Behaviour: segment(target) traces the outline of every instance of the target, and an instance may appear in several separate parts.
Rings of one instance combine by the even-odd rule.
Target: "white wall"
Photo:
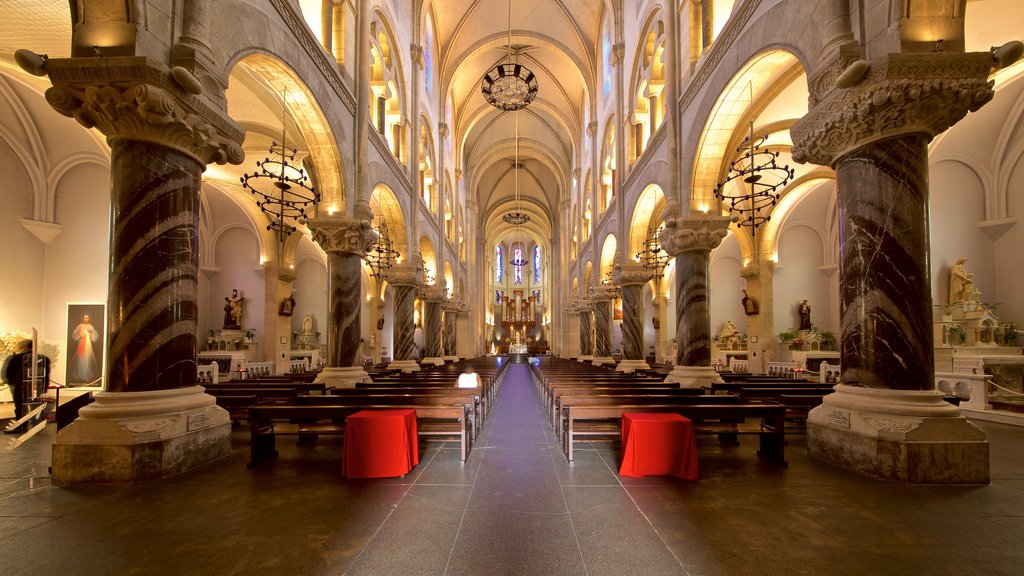
[[[717,336],[728,319],[742,332],[747,334],[746,319],[742,304],[744,281],[740,275],[741,265],[740,248],[735,235],[730,232],[719,247],[712,252],[710,269],[709,292],[712,336]],[[674,306],[671,313],[675,314]]]

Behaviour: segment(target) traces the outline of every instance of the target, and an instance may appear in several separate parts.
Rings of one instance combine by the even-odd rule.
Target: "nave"
[[[807,457],[801,437],[790,437],[788,469],[756,458],[747,438],[742,446],[721,448],[712,438],[699,439],[701,480],[693,485],[669,477],[619,478],[617,446],[580,447],[571,468],[546,420],[528,366],[514,363],[507,371],[497,401],[465,465],[460,465],[457,447],[437,443],[421,444],[421,463],[405,478],[347,481],[340,474],[341,444],[324,438],[313,448],[279,441],[280,457],[248,470],[248,428],[244,424],[234,429],[232,454],[191,473],[136,486],[51,486],[46,473],[53,426],[15,452],[0,452],[0,557],[4,574],[258,574],[603,575],[623,574],[758,575],[807,574],[1014,574],[1024,560],[1019,544],[1024,514],[1024,430],[981,421],[992,447],[992,484],[982,487],[926,487],[878,482]]]

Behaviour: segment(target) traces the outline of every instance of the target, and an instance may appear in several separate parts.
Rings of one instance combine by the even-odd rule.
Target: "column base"
[[[314,381],[316,383],[324,383],[327,387],[342,388],[355,388],[356,383],[372,382],[372,380],[367,372],[362,368],[358,366],[350,367],[326,367],[319,373]]]
[[[428,358],[423,358],[420,362],[421,365],[430,365],[439,366],[444,364],[445,362],[444,358],[440,357],[426,357]]]
[[[460,359],[460,357],[455,355],[452,355],[448,356],[444,356],[443,358],[444,362],[458,362]]]
[[[986,484],[990,483],[989,444],[983,431],[963,417],[958,408],[944,401],[940,391],[910,391],[862,388],[838,384],[835,392],[825,397],[822,405],[812,410],[808,418],[807,449],[812,456],[879,479],[910,484]]]
[[[678,382],[680,388],[710,388],[712,383],[721,383],[723,380],[718,372],[709,366],[688,366],[676,365],[665,379],[666,382]]]
[[[575,359],[579,362],[584,363],[589,363],[593,362],[595,356],[591,355],[580,355]]]
[[[614,366],[616,363],[613,357],[608,356],[606,357],[593,357],[592,363],[596,366],[609,365]]]
[[[200,385],[184,388],[142,392],[102,392],[96,394],[94,403],[82,408],[77,419],[59,432],[52,448],[51,476],[55,484],[127,484],[169,477],[192,469],[230,454],[231,423],[227,412],[216,405],[215,398],[205,393]]]
[[[649,370],[650,366],[643,360],[632,360],[622,359],[616,367],[616,371],[620,371],[626,373],[631,373],[640,370]]]
[[[414,360],[394,360],[388,365],[387,369],[390,371],[399,370],[405,373],[420,371],[420,365]]]

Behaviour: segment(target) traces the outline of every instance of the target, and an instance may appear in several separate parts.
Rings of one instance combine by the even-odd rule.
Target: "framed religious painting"
[[[77,386],[102,387],[105,343],[105,304],[68,304],[65,383],[69,386]]]

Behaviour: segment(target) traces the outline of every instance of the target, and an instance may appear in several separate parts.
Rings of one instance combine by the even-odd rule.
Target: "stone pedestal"
[[[77,419],[59,433],[57,442],[53,445],[51,475],[56,484],[82,483],[130,483],[169,477],[230,454],[230,419],[227,412],[217,406],[215,398],[206,394],[200,386],[138,392],[101,392],[96,394],[94,403],[82,408]]]
[[[961,415],[958,408],[944,401],[942,392],[929,390],[916,391],[862,388],[840,384],[835,386],[836,392],[825,397],[822,405],[811,411],[808,420],[808,451],[811,455],[880,479],[915,484],[987,484],[989,480],[989,445],[983,432]]]
[[[96,402],[82,410],[78,419],[59,433],[53,448],[52,477],[60,483],[98,482],[127,483],[171,476],[227,454],[230,449],[228,414],[197,386],[197,307],[199,186],[203,167],[211,162],[239,164],[244,156],[240,146],[244,133],[217,104],[205,97],[187,92],[174,81],[167,66],[144,57],[48,59],[45,70],[53,84],[45,98],[55,110],[105,134],[111,147],[112,225],[108,290],[108,338],[106,391],[97,395]]]
[[[325,383],[327,387],[346,388],[354,388],[357,383],[373,382],[371,378],[367,372],[359,366],[350,366],[348,367],[326,367],[319,373],[314,381],[316,383]]]

